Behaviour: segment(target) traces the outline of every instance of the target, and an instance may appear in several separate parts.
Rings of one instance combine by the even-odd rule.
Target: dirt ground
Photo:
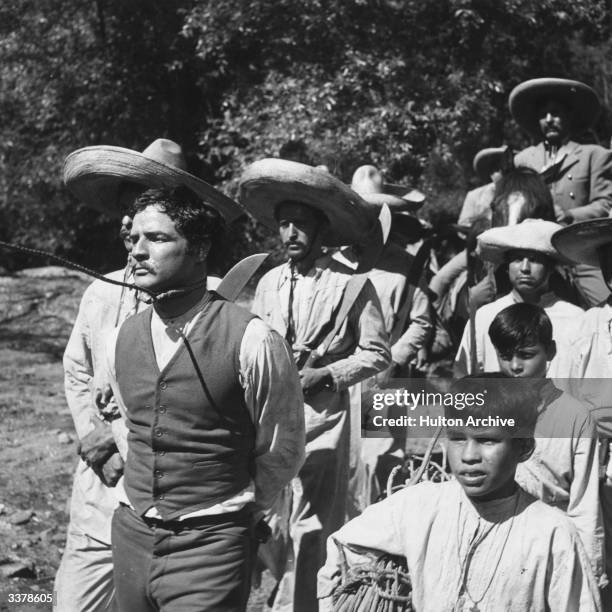
[[[63,395],[63,377],[61,358],[84,289],[90,281],[80,276],[68,275],[61,269],[47,269],[38,276],[16,277],[0,277],[0,442],[0,608],[0,612],[51,610],[51,604],[34,602],[48,599],[52,592],[54,576],[63,550],[68,519],[72,474],[76,464],[75,435],[70,414]],[[259,612],[265,609],[265,599],[271,587],[271,578],[264,574],[263,587],[253,591],[248,612]],[[22,603],[14,602],[21,595]]]

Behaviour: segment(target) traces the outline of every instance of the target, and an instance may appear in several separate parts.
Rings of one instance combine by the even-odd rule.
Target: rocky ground
[[[14,277],[0,277],[0,612],[51,610],[51,604],[45,602],[52,593],[53,581],[65,541],[72,473],[76,464],[74,430],[63,392],[62,353],[75,317],[81,294],[91,279],[67,273],[63,269],[47,268]],[[271,578],[264,576],[264,588],[254,590],[249,612],[258,612],[264,608],[265,593],[269,591]]]

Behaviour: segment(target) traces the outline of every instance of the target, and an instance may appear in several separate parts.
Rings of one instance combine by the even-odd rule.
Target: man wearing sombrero
[[[287,338],[298,364],[305,401],[306,441],[306,461],[292,487],[290,503],[283,512],[291,514],[289,529],[290,540],[284,550],[286,563],[280,562],[272,569],[280,582],[273,609],[312,612],[317,610],[316,575],[325,558],[325,542],[328,535],[343,524],[348,483],[349,437],[349,387],[388,367],[390,356],[379,301],[371,282],[367,279],[358,294],[352,297],[346,318],[335,334],[335,320],[341,310],[352,276],[350,269],[322,252],[323,245],[332,247],[359,243],[370,233],[376,217],[356,193],[324,170],[285,160],[265,159],[248,166],[240,180],[240,201],[257,220],[278,231],[289,258],[288,262],[269,271],[261,280],[256,291],[252,310]],[[326,340],[331,332],[333,339],[330,344]]]
[[[549,185],[553,197],[558,223],[568,224],[589,219],[607,217],[612,205],[612,152],[598,145],[580,144],[572,139],[593,126],[602,110],[598,96],[592,88],[578,81],[554,78],[539,78],[525,81],[513,89],[509,98],[510,112],[519,125],[540,143],[517,153],[514,164],[527,166],[539,171]],[[589,304],[594,305],[606,298],[607,291],[598,270],[581,264],[576,269],[576,275],[579,286]]]
[[[123,462],[119,455],[110,425],[119,414],[108,400],[102,366],[106,337],[129,316],[147,307],[148,303],[138,292],[97,280],[86,289],[64,355],[65,389],[67,402],[72,414],[81,449],[81,458],[75,471],[66,544],[54,587],[56,595],[54,604],[57,610],[96,612],[113,609],[114,588],[110,528],[111,518],[117,502],[113,486],[123,471]],[[167,139],[157,139],[142,152],[108,146],[87,147],[71,153],[66,159],[64,167],[64,181],[67,187],[83,204],[121,221],[121,238],[127,240],[132,220],[125,213],[135,197],[149,186],[181,184],[181,177],[187,174],[195,187],[199,180],[186,173],[186,164],[180,145]],[[132,281],[132,267],[128,257],[128,265],[107,275],[110,280]]]
[[[459,226],[470,227],[475,220],[483,216],[490,220],[492,215],[491,206],[494,196],[496,184],[506,167],[512,164],[512,153],[508,146],[484,148],[476,154],[473,160],[473,169],[483,184],[467,193],[457,222]]]
[[[548,377],[567,377],[568,365],[568,349],[575,323],[583,314],[582,309],[561,299],[550,289],[549,280],[556,264],[567,262],[551,244],[551,237],[561,226],[555,223],[539,219],[528,219],[516,225],[491,228],[478,236],[478,251],[481,257],[497,266],[505,266],[512,289],[509,293],[479,308],[475,315],[474,335],[475,347],[473,353],[470,325],[466,325],[455,361],[459,374],[474,374],[499,370],[497,354],[488,334],[489,327],[494,317],[506,307],[519,302],[533,303],[542,307],[552,322],[554,339],[559,350],[548,366]]]
[[[125,433],[116,404],[109,401],[108,379],[103,366],[106,355],[105,344],[108,338],[129,317],[147,308],[149,300],[142,301],[140,293],[96,280],[85,292],[64,357],[66,395],[80,441],[82,459],[76,469],[66,547],[55,584],[56,609],[76,612],[103,611],[115,609],[113,602],[114,589],[111,544],[111,519],[118,501],[113,486],[123,471],[123,461],[117,451],[116,439],[111,432]],[[136,196],[150,187],[186,188],[196,196],[213,202],[229,221],[242,212],[233,201],[185,170],[186,163],[180,146],[170,140],[158,139],[141,152],[110,146],[87,147],[70,154],[65,162],[64,179],[68,188],[85,204],[122,220],[121,236],[131,250],[131,217],[125,214]],[[134,282],[132,258],[125,269],[108,274],[109,279]]]

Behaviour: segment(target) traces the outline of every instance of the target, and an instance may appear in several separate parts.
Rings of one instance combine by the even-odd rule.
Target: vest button
[[[167,387],[167,383],[165,381],[161,381],[163,382],[160,382],[159,387],[160,389],[165,390]]]
[[[571,180],[572,180],[572,175],[570,174],[568,174],[568,179]]]
[[[164,494],[160,494],[158,497],[158,499],[162,500],[165,499],[165,495]]]
[[[157,478],[162,478],[164,474],[161,470],[155,470],[154,472],[154,476]]]
[[[570,198],[574,199],[575,196],[573,192],[570,192],[569,194]]]
[[[158,409],[159,413],[161,414],[165,414],[166,412],[166,407],[162,405],[160,405]]]
[[[156,428],[155,433],[155,434],[157,437],[161,437],[163,434],[163,430],[160,428]]]

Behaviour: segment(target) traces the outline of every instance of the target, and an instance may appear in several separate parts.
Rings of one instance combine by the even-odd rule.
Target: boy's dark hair
[[[513,353],[520,348],[540,344],[547,348],[551,346],[553,341],[552,324],[545,311],[539,306],[527,303],[517,303],[505,308],[496,315],[489,328],[488,333],[492,343],[497,351],[502,354]]]
[[[541,400],[538,387],[534,385],[529,379],[507,377],[503,372],[491,372],[467,376],[454,382],[449,391],[457,398],[461,398],[461,404],[456,402],[452,405],[445,406],[445,417],[450,418],[460,419],[465,423],[468,416],[477,419],[489,417],[504,419],[514,419],[514,426],[509,425],[507,421],[502,426],[515,438],[533,438],[535,425]],[[475,401],[466,401],[469,397],[473,397]],[[461,409],[455,408],[456,405],[462,405]]]
[[[162,188],[148,189],[138,196],[131,207],[130,217],[150,206],[156,206],[174,222],[177,230],[187,240],[191,252],[196,251],[207,243],[218,241],[225,231],[224,223],[220,214],[214,209],[208,206],[193,192],[183,186],[175,188]]]

